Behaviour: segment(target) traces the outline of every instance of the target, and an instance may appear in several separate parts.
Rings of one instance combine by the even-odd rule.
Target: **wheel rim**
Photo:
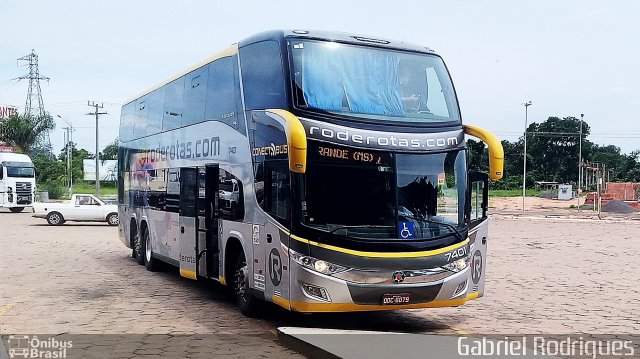
[[[235,288],[237,297],[243,301],[247,303],[248,283],[248,278],[247,274],[248,270],[247,267],[246,262],[243,262],[241,267],[236,270],[235,277]]]
[[[151,260],[151,248],[150,237],[147,232],[147,234],[145,234],[145,258],[147,262],[150,262]]]
[[[50,217],[51,222],[55,224],[59,223],[60,219],[60,218],[57,214],[53,213],[55,214],[51,214]]]
[[[113,225],[119,224],[119,219],[117,215],[113,215],[109,217],[109,223]]]

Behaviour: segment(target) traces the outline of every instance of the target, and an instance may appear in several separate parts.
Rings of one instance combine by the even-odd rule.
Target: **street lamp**
[[[525,108],[525,115],[524,138],[524,147],[523,166],[523,170],[522,203],[522,212],[525,213],[525,207],[526,185],[526,164],[527,154],[526,156],[527,150],[527,137],[528,115],[528,107],[532,105],[532,101],[529,101],[522,104]]]

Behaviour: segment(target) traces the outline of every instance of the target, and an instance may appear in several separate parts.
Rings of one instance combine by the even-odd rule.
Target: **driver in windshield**
[[[437,203],[438,187],[433,185],[433,184],[426,176],[417,178],[412,182],[400,189],[402,189],[399,193],[398,203],[406,207],[418,217],[422,217],[435,216],[437,213]]]

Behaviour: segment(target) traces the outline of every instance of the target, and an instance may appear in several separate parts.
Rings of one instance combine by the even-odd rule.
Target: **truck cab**
[[[33,163],[28,155],[13,153],[0,153],[0,208],[9,208],[13,213],[21,212],[27,206],[31,205],[34,201],[36,187],[35,182],[35,169]]]

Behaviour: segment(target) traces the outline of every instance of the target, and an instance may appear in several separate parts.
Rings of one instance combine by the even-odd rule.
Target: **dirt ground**
[[[585,219],[636,220],[640,220],[640,211],[633,213],[615,213],[601,212],[600,214],[589,205],[584,205],[585,198],[566,200],[562,200],[534,197],[526,197],[524,202],[525,210],[523,213],[523,202],[522,197],[489,197],[489,212],[490,216],[515,216],[538,217],[546,218]],[[578,203],[582,208],[578,210]]]
[[[380,313],[349,313],[321,315],[295,315],[271,306],[263,319],[244,318],[218,285],[200,281],[194,282],[179,277],[175,271],[152,273],[137,265],[130,257],[130,253],[118,239],[116,228],[100,224],[69,224],[57,227],[48,226],[44,220],[32,218],[29,213],[14,214],[0,211],[0,308],[0,334],[23,333],[70,333],[247,334],[256,336],[247,349],[270,348],[269,356],[295,355],[278,346],[272,333],[279,326],[291,326],[426,333],[594,333],[639,333],[640,327],[637,310],[640,305],[640,290],[637,284],[640,280],[640,241],[637,235],[640,222],[620,219],[599,220],[571,217],[546,217],[539,212],[511,215],[492,208],[485,296],[458,308],[423,309]],[[492,199],[493,206],[505,203],[504,208],[517,208],[518,199]],[[540,208],[557,202],[550,200],[539,200]]]
[[[572,205],[577,207],[578,203],[578,199],[568,200],[560,200],[535,197],[525,197],[525,210],[529,212],[534,212],[543,210],[558,209],[562,209],[569,210]],[[521,197],[490,197],[489,202],[489,207],[494,210],[501,211],[522,211],[523,202]],[[584,198],[580,198],[580,205],[584,204]]]

